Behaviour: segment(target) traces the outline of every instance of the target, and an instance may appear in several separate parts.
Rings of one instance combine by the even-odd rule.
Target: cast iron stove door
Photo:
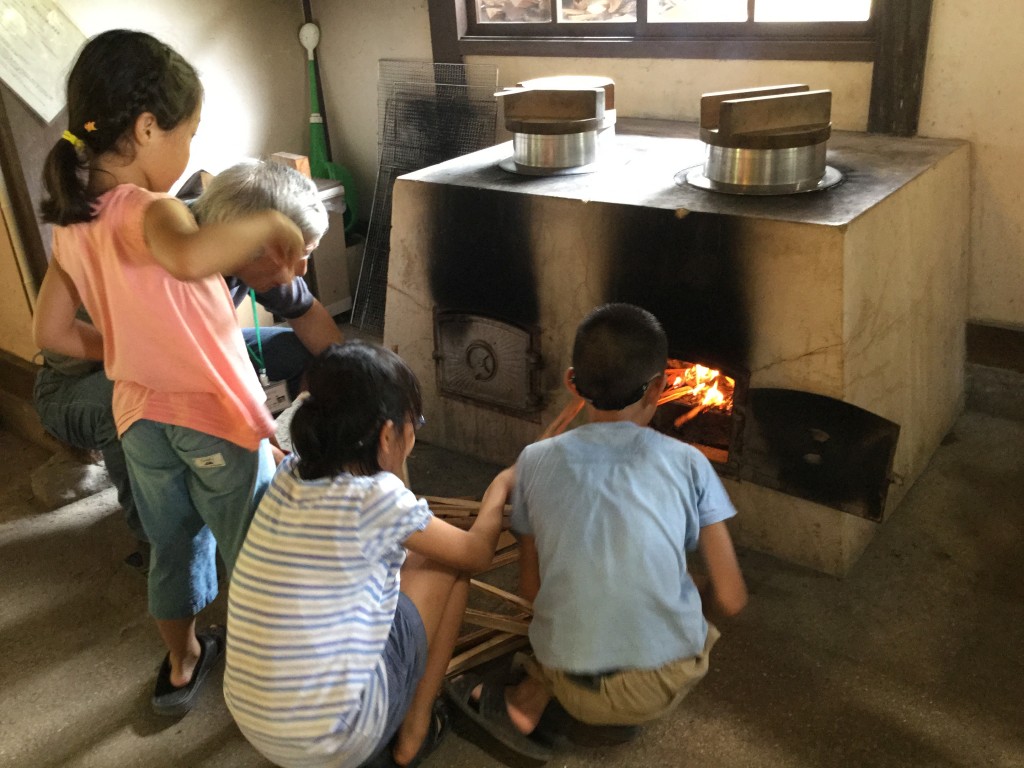
[[[437,311],[435,315],[435,354],[439,391],[444,395],[485,405],[520,415],[538,414],[543,403],[539,390],[539,371],[541,364],[537,335],[518,326],[478,315]]]

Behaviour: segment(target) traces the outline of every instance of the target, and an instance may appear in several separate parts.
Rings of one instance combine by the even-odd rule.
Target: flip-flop
[[[445,681],[445,692],[462,713],[500,743],[517,754],[535,761],[546,762],[552,757],[552,750],[518,730],[509,717],[505,697],[503,684],[483,680],[475,675],[467,674],[455,679]],[[472,692],[481,682],[483,686],[479,701],[473,701]]]
[[[169,655],[165,657],[158,673],[156,684],[151,701],[153,711],[158,715],[172,717],[182,717],[192,709],[199,691],[206,676],[223,655],[224,643],[223,632],[215,629],[196,634],[201,647],[200,657],[193,672],[191,680],[184,686],[174,686],[170,681],[171,667]]]
[[[428,732],[424,739],[423,743],[411,761],[404,768],[416,768],[428,756],[435,751],[447,733],[449,726],[449,716],[447,707],[442,699],[438,698],[433,705],[431,720]]]
[[[553,744],[557,743],[560,739],[579,746],[592,747],[601,747],[614,746],[626,743],[638,737],[642,732],[641,726],[601,725],[591,725],[578,720],[568,713],[554,697],[546,708],[534,733],[535,736]]]
[[[400,766],[394,761],[393,754],[395,739],[391,740],[389,744],[383,750],[361,766],[361,768],[416,768],[428,756],[435,751],[449,730],[449,717],[448,710],[442,699],[438,698],[434,703],[428,731],[419,749],[410,762],[404,766]]]

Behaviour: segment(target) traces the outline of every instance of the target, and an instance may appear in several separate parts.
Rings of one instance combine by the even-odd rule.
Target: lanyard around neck
[[[264,378],[266,373],[265,359],[264,358],[259,323],[257,304],[254,290],[250,288],[248,292],[251,302],[256,340],[257,350],[254,351],[252,347],[247,344],[247,350],[258,368],[259,375]]]

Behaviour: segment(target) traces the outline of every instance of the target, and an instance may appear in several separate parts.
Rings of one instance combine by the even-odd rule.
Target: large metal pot
[[[729,146],[719,141],[717,136],[702,135],[706,147],[704,164],[701,171],[710,189],[743,194],[783,194],[810,191],[818,188],[826,174],[826,151],[830,127],[761,137],[745,137],[741,140],[732,139]]]
[[[615,113],[613,83],[609,79],[584,76],[561,76],[524,81],[515,88],[497,93],[503,103],[506,130],[512,133],[513,155],[499,164],[505,170],[530,175],[559,175],[590,172],[600,159],[603,150],[614,138]]]
[[[685,182],[702,188],[729,193],[760,195],[787,194],[822,189],[839,181],[842,174],[826,165],[827,143],[831,133],[830,112],[832,94],[828,91],[810,91],[806,85],[785,85],[750,90],[705,94],[701,102],[700,138],[706,144],[704,165],[682,172]]]

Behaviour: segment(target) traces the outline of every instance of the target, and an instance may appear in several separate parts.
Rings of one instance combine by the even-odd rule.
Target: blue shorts
[[[192,617],[216,598],[218,591],[215,554],[218,547],[230,575],[255,510],[276,469],[267,439],[262,441],[258,451],[250,451],[229,441],[187,428],[140,419],[121,437],[133,491],[142,524],[151,543],[151,560],[148,580],[149,610],[156,620],[171,620]]]
[[[387,748],[404,720],[418,685],[424,674],[428,648],[428,643],[423,623],[416,607],[404,593],[400,593],[395,617],[383,653],[387,682],[387,712],[383,736],[374,752],[375,757]]]

